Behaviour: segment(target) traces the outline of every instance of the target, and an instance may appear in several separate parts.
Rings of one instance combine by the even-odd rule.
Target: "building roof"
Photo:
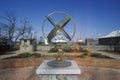
[[[120,30],[115,30],[117,31],[113,31],[107,35],[100,38],[105,38],[112,37],[116,37],[120,36]]]

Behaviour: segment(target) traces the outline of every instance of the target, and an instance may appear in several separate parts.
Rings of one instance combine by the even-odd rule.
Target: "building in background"
[[[20,47],[20,51],[27,52],[35,51],[36,49],[36,43],[35,39],[20,39],[21,42]]]
[[[82,44],[84,44],[83,40],[81,38],[77,38],[77,43]]]
[[[98,44],[98,40],[91,38],[86,38],[85,40],[85,44],[88,45],[97,45]]]
[[[107,35],[103,37],[99,38],[99,45],[104,45],[109,47],[111,49],[108,51],[120,52],[120,30],[116,30],[118,31],[113,31]]]
[[[99,41],[99,45],[120,45],[120,30],[116,30],[118,31],[113,31],[107,35],[102,37],[98,39]]]

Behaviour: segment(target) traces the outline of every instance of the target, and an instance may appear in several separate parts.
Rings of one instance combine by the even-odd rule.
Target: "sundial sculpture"
[[[42,29],[43,35],[45,38],[46,40],[47,38],[48,43],[52,43],[52,39],[60,33],[62,33],[63,36],[68,39],[68,42],[71,41],[75,34],[76,27],[74,22],[71,17],[67,14],[63,12],[54,12],[50,14],[49,14],[44,21],[42,25]],[[72,63],[67,60],[63,60],[63,58],[62,58],[64,53],[62,43],[61,42],[57,42],[56,46],[54,47],[57,47],[58,51],[57,53],[56,60],[49,61],[47,64],[48,66],[55,67],[66,67],[72,65],[70,64]],[[70,34],[66,33],[68,32],[64,30],[65,27],[68,23],[69,22],[71,21],[73,25],[72,27],[74,28],[73,33],[70,37]],[[51,23],[53,27],[48,35],[46,35],[44,27],[45,27],[45,23],[46,21],[50,22],[50,25]],[[60,19],[60,22],[56,23],[55,22],[53,18],[51,17],[57,14],[59,17],[60,14],[64,15],[64,17],[61,21]],[[49,27],[48,25],[47,27]]]

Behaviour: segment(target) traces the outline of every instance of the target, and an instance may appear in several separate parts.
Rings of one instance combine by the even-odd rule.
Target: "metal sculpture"
[[[43,23],[42,25],[42,29],[43,35],[48,41],[50,43],[53,38],[59,33],[62,32],[66,38],[70,41],[71,41],[75,34],[76,26],[75,28],[75,23],[74,22],[69,15],[63,12],[54,12],[52,13],[47,16],[46,17],[46,18]],[[68,33],[62,28],[66,27],[64,26],[71,20],[74,26],[72,27],[74,27],[74,31],[72,35],[73,36],[68,35]],[[46,36],[44,30],[44,25],[47,20],[53,25],[54,29],[52,29],[50,33]],[[54,23],[56,22],[50,17],[55,14],[64,14],[65,16],[64,20],[63,18],[58,24]]]
[[[42,30],[44,37],[49,41],[47,42],[51,43],[53,38],[59,33],[62,32],[63,33],[63,37],[64,36],[70,41],[71,41],[75,34],[75,24],[69,15],[63,12],[54,12],[52,13],[47,16],[46,17],[45,21],[44,21],[42,26]],[[56,60],[50,61],[48,63],[49,66],[56,67],[66,67],[71,65],[72,64],[68,61],[62,59],[64,58],[62,58],[64,53],[62,45],[59,41],[56,46],[58,50],[56,58]],[[64,28],[66,25],[70,20],[71,20],[74,25],[73,28],[74,26],[74,31],[72,36],[69,35],[64,29]],[[52,24],[54,28],[50,31],[50,32],[46,37],[44,30],[44,25],[47,20]],[[51,17],[52,15],[56,15],[54,14],[64,14],[65,16],[57,25],[55,22]]]

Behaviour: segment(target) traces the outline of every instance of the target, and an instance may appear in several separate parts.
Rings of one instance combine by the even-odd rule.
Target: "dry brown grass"
[[[100,67],[111,68],[116,69],[120,69],[119,63],[120,65],[120,60],[108,59],[100,59],[88,57],[84,58],[80,58],[79,56],[65,56],[64,59],[75,60],[79,66],[85,66]],[[40,58],[27,58],[13,59],[6,59],[0,60],[0,69],[13,68],[23,67],[34,66],[38,66],[45,60],[52,60],[56,59],[52,56],[43,56]]]

